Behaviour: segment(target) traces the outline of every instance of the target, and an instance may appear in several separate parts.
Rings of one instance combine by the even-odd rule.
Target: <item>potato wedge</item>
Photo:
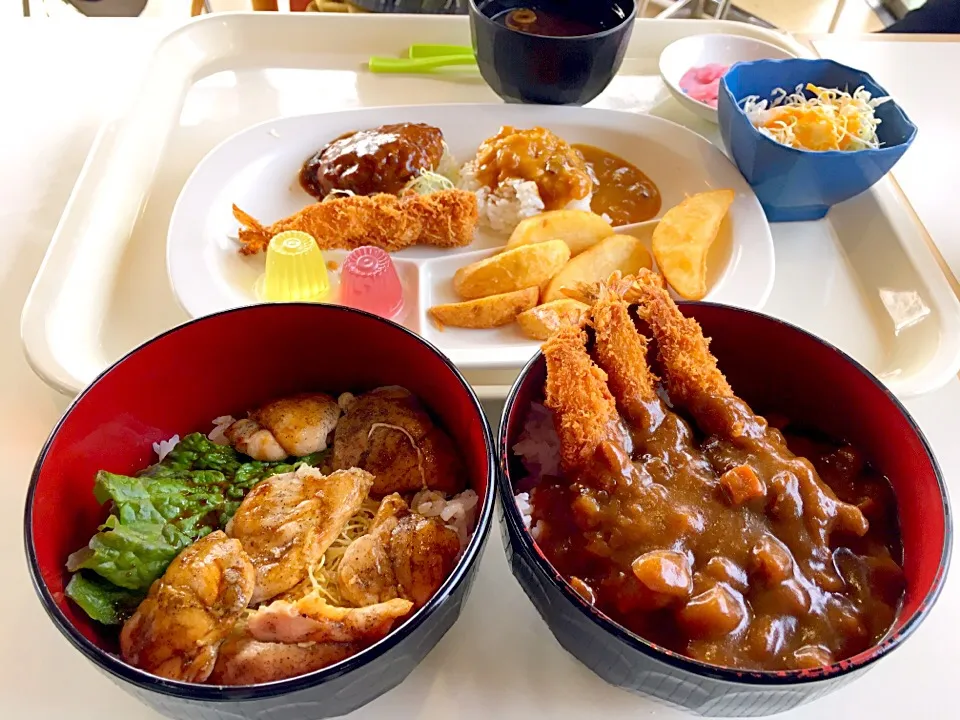
[[[668,283],[680,297],[690,300],[700,300],[707,295],[707,255],[719,232],[720,226],[735,197],[735,192],[730,189],[722,189],[689,196],[679,204],[666,212],[653,231],[652,248],[659,269]]]
[[[512,249],[523,245],[539,243],[555,240],[562,240],[569,246],[572,256],[578,255],[601,240],[614,234],[614,230],[610,224],[600,216],[583,210],[558,210],[548,211],[521,221],[514,230],[505,249]]]
[[[561,270],[570,258],[570,248],[560,239],[546,242],[521,246],[495,255],[457,270],[453,280],[455,290],[465,300],[512,292],[534,286],[542,286]]]
[[[614,272],[618,270],[624,275],[636,274],[642,268],[650,269],[652,265],[651,255],[641,240],[628,235],[612,235],[570,260],[564,268],[552,279],[543,293],[541,299],[543,303],[548,303],[565,297],[561,288],[575,286],[579,283],[593,283],[605,280]]]
[[[533,308],[518,315],[517,322],[523,332],[530,338],[541,341],[549,339],[563,324],[578,324],[590,306],[570,298],[562,298]]]
[[[516,319],[519,314],[536,306],[539,295],[539,287],[531,287],[516,291],[463,302],[433,306],[429,310],[429,314],[441,327],[446,326],[478,329],[493,328],[508,324]]]

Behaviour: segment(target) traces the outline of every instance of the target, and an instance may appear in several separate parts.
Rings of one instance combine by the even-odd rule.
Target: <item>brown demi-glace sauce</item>
[[[492,137],[487,139],[479,148],[476,157],[477,181],[494,190],[502,181],[514,178],[535,182],[546,210],[562,209],[571,202],[587,198],[593,189],[593,182],[582,155],[562,139],[550,131],[540,127],[520,131],[510,126],[504,126]]]
[[[445,150],[442,132],[437,128],[421,123],[400,123],[347,133],[332,141],[305,162],[299,176],[301,186],[314,197],[322,199],[335,190],[346,190],[361,196],[379,193],[397,194],[424,169],[433,171],[437,169]]]
[[[590,145],[574,144],[573,147],[593,169],[597,182],[591,202],[591,210],[598,215],[607,215],[614,227],[645,221],[655,217],[659,213],[661,206],[661,197],[658,189],[651,179],[636,167],[619,156]]]
[[[904,587],[895,499],[887,480],[870,469],[855,448],[816,437],[770,428],[738,399],[725,399],[712,410],[743,422],[744,434],[736,441],[696,435],[686,421],[669,410],[652,435],[633,426],[632,464],[638,471],[635,476],[610,478],[609,484],[546,478],[531,493],[533,524],[539,523],[537,544],[576,591],[618,623],[653,643],[704,662],[733,668],[766,670],[810,668],[845,659],[876,644],[893,624]],[[836,498],[815,481],[814,467]]]

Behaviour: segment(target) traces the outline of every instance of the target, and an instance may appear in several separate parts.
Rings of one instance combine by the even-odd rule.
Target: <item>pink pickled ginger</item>
[[[693,99],[704,103],[716,109],[719,90],[719,82],[722,76],[726,73],[730,66],[717,63],[711,63],[700,67],[692,67],[681,78],[679,84],[682,91]]]

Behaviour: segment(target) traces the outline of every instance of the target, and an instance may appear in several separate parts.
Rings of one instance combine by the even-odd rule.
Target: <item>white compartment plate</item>
[[[774,251],[769,225],[754,193],[728,158],[713,145],[684,127],[653,116],[594,109],[495,104],[479,105],[460,104],[378,108],[284,118],[257,125],[226,140],[204,158],[187,181],[174,209],[168,234],[167,263],[175,294],[186,311],[195,317],[259,302],[255,288],[265,266],[265,255],[241,256],[235,241],[238,225],[231,212],[232,203],[268,225],[315,201],[297,183],[301,164],[325,144],[347,132],[397,122],[423,122],[442,129],[451,153],[458,163],[471,159],[480,143],[504,125],[549,128],[570,142],[599,146],[636,164],[659,186],[664,211],[691,194],[709,189],[733,188],[737,195],[711,252],[709,292],[705,300],[759,310],[770,295],[774,279]],[[480,229],[469,247],[452,250],[416,246],[393,254],[405,292],[404,314],[398,320],[436,345],[464,370],[519,369],[536,351],[539,344],[526,338],[515,324],[489,330],[446,328],[441,331],[426,313],[430,306],[459,300],[452,288],[453,273],[459,268],[484,257],[506,241],[506,235]],[[340,264],[345,253],[328,251],[324,256]],[[637,234],[649,244],[650,232]]]
[[[165,235],[176,198],[199,161],[220,142],[243,129],[275,118],[366,107],[498,101],[475,71],[431,76],[373,75],[364,68],[370,55],[400,55],[413,43],[470,44],[467,18],[329,14],[219,13],[188,23],[160,43],[142,82],[131,91],[127,108],[100,132],[58,226],[24,308],[20,332],[30,364],[47,383],[67,394],[76,393],[112,362],[143,341],[189,318],[177,303],[164,270]],[[960,370],[960,306],[927,244],[927,235],[895,183],[888,178],[863,195],[834,208],[822,222],[772,225],[777,264],[775,284],[763,311],[814,332],[859,359],[901,397],[939,389]],[[683,124],[720,147],[717,128],[684,110],[671,96],[658,75],[658,55],[670,42],[689,35],[713,32],[750,36],[802,55],[809,52],[785,35],[744,24],[723,21],[637,20],[620,74],[591,107],[657,116]],[[466,377],[487,397],[502,396],[515,376],[516,367],[470,368]]]

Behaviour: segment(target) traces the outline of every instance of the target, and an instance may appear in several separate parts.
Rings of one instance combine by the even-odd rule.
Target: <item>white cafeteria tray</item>
[[[47,383],[66,394],[76,393],[112,362],[139,343],[188,319],[173,297],[164,262],[167,225],[179,191],[198,161],[221,140],[246,127],[276,117],[371,106],[497,101],[476,72],[437,76],[373,75],[364,68],[370,55],[398,55],[413,43],[469,44],[469,23],[464,17],[242,13],[210,15],[185,25],[160,43],[144,78],[121,114],[102,128],[72,194],[24,308],[21,335],[30,364]],[[929,248],[928,236],[896,184],[887,178],[869,192],[833,209],[824,221],[773,225],[777,279],[764,311],[813,331],[860,360],[902,397],[938,389],[960,370],[960,305]],[[658,75],[658,53],[672,41],[697,32],[748,34],[804,56],[810,52],[786,35],[744,24],[723,21],[637,20],[622,72],[592,106],[638,113],[649,112],[682,124],[720,145],[718,129],[688,113],[670,95]],[[485,398],[503,397],[519,368],[471,368],[467,378]]]

